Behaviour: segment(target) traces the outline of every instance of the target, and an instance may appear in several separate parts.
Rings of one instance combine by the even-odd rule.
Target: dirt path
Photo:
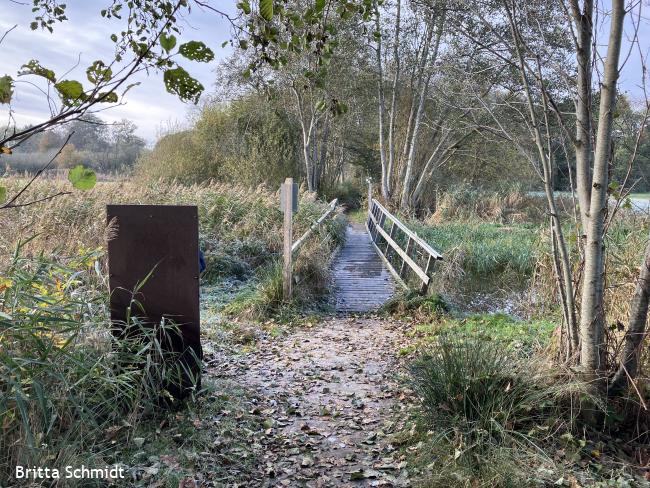
[[[254,486],[338,487],[357,486],[408,486],[406,465],[389,438],[399,427],[400,394],[396,384],[398,368],[396,357],[402,336],[399,325],[373,318],[332,318],[313,327],[298,331],[284,338],[262,340],[253,351],[230,363],[230,367],[213,372],[219,376],[230,376],[253,391],[258,403],[256,408],[266,420],[259,462],[260,473]]]

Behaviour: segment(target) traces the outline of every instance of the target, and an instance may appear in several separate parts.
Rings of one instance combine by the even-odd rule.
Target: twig
[[[69,191],[62,191],[55,194],[35,200],[30,202],[19,204],[3,205],[0,209],[16,208],[20,207],[24,207],[39,203],[53,199],[57,197],[67,195],[73,193]]]
[[[0,206],[0,210],[15,207],[14,203],[33,183],[47,168],[49,168],[54,161],[61,153],[63,149],[68,143],[74,133],[75,132],[71,132],[67,137],[63,144],[54,155],[47,164],[37,171],[26,185],[12,198],[7,202],[4,205]]]
[[[6,31],[5,32],[0,39],[0,44],[4,41],[5,37],[12,31],[17,28],[18,25],[16,23],[14,26],[10,28]]]

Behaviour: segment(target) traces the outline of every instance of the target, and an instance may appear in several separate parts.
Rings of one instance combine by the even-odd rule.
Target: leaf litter
[[[234,381],[245,387],[250,394],[251,410],[247,413],[261,417],[260,431],[253,434],[258,451],[255,471],[245,486],[349,487],[366,486],[402,487],[410,484],[405,456],[390,441],[392,435],[402,428],[400,415],[407,407],[401,399],[402,389],[398,382],[399,365],[396,353],[403,338],[400,324],[371,317],[326,319],[314,327],[298,330],[282,338],[260,337],[254,349],[243,353],[221,350],[210,363],[209,376]]]

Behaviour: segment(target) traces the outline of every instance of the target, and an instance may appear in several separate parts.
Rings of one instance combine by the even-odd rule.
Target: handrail
[[[434,261],[443,259],[442,255],[407,227],[374,198],[370,198],[370,202],[366,224],[366,228],[370,236],[373,245],[391,272],[401,284],[408,288],[405,281],[407,266],[413,271],[421,283],[420,290],[425,294],[431,281],[431,273]],[[414,246],[419,247],[426,257],[426,264],[423,269],[412,255]],[[402,248],[395,239],[395,229],[401,230],[407,239],[406,249]],[[401,263],[400,271],[398,272],[391,261],[389,253],[389,247],[399,256]],[[384,224],[388,220],[392,224],[388,233],[384,228]],[[385,245],[384,249],[380,248],[379,244]],[[384,242],[380,243],[380,236]]]
[[[297,241],[293,243],[291,249],[292,253],[296,252],[306,241],[308,239],[315,229],[319,227],[323,222],[336,208],[337,203],[338,199],[334,199],[328,204],[329,208],[319,219],[314,222],[310,227]]]
[[[371,201],[392,221],[406,234],[412,239],[416,242],[426,251],[431,255],[435,257],[438,261],[443,259],[442,255],[435,250],[427,243],[418,236],[416,232],[410,230],[394,216],[380,203],[375,199]]]

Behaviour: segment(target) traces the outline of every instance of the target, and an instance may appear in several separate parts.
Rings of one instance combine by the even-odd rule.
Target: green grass
[[[524,322],[502,314],[464,316],[464,318],[441,317],[436,321],[414,325],[411,334],[416,345],[411,351],[410,381],[418,400],[412,404],[410,424],[392,443],[403,446],[413,477],[414,486],[429,487],[463,486],[480,487],[559,486],[637,486],[634,470],[616,460],[614,451],[606,458],[600,455],[606,447],[595,437],[591,440],[580,425],[580,411],[587,406],[605,411],[605,405],[594,395],[589,385],[537,358],[536,352],[549,343],[554,324],[542,321]],[[619,479],[623,484],[607,484]],[[579,485],[569,483],[574,478]]]
[[[119,427],[126,437],[146,417],[154,417],[159,410],[182,403],[172,399],[170,393],[185,384],[181,369],[184,364],[193,372],[201,367],[195,363],[179,363],[178,356],[163,346],[178,329],[172,325],[162,325],[156,329],[141,326],[137,319],[129,319],[126,324],[134,333],[118,338],[110,333],[103,276],[98,265],[101,253],[97,251],[80,253],[72,259],[24,258],[19,248],[0,280],[0,426],[0,478],[9,479],[15,465],[60,467],[68,465],[102,465],[106,456],[118,446],[106,432]]]
[[[435,249],[442,253],[446,261],[462,259],[462,270],[473,278],[491,280],[505,274],[525,279],[532,277],[539,254],[540,230],[538,226],[523,224],[506,225],[480,222],[476,223],[447,223],[428,226],[411,222],[410,226]]]
[[[347,216],[350,221],[359,224],[365,224],[366,220],[367,220],[368,212],[366,208],[361,208],[348,212]]]
[[[459,314],[430,316],[416,315],[417,322],[408,334],[412,337],[411,343],[399,352],[403,355],[408,355],[436,343],[442,338],[453,336],[467,337],[477,340],[499,344],[506,350],[525,356],[547,347],[551,344],[552,334],[557,326],[553,321],[540,319],[532,320],[521,320],[503,313],[486,314],[457,315]]]

